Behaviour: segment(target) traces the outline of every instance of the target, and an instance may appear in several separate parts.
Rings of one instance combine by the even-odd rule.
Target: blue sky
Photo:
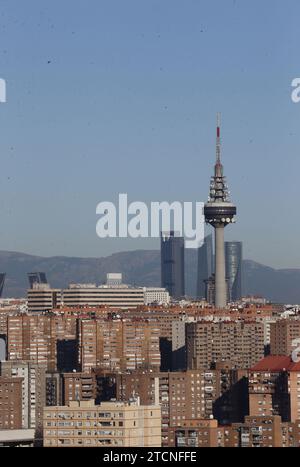
[[[0,105],[0,213],[1,217],[0,249],[47,255],[105,256],[115,251],[160,247],[157,240],[99,239],[96,235],[96,204],[101,201],[117,201],[118,193],[127,193],[131,201],[206,201],[215,153],[215,114],[222,111],[222,157],[232,197],[238,208],[237,224],[226,229],[226,239],[243,241],[245,256],[275,267],[300,267],[299,175],[300,171],[300,105],[291,101],[291,80],[300,76],[299,39],[300,3],[296,0],[279,1],[203,0],[114,0],[40,1],[0,0],[0,77],[7,81],[7,103]]]

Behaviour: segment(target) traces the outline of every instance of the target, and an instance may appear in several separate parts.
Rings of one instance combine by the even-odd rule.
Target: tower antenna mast
[[[216,144],[216,163],[219,165],[221,162],[221,148],[220,133],[221,119],[221,115],[218,111],[217,116],[217,125]]]

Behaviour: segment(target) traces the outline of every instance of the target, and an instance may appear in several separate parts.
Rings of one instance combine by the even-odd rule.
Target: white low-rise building
[[[154,303],[160,304],[161,305],[165,305],[169,304],[170,300],[170,296],[168,291],[164,288],[153,287],[149,288],[147,287],[143,287],[144,293],[144,303],[147,305]]]

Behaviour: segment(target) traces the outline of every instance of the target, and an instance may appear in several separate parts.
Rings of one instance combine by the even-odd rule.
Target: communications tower
[[[235,222],[236,206],[230,202],[228,189],[225,176],[223,174],[223,167],[221,163],[220,119],[220,114],[217,115],[216,144],[216,162],[214,168],[214,174],[211,178],[209,197],[207,202],[204,206],[204,214],[206,222],[214,227],[215,231],[215,305],[218,309],[226,307],[227,301],[227,289],[225,273],[225,259],[224,236],[224,228],[229,224]]]

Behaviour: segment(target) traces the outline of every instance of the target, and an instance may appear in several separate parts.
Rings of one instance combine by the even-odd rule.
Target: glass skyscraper
[[[229,293],[228,301],[232,302],[238,300],[242,297],[242,242],[236,241],[226,241],[225,244],[225,257],[226,277],[228,281],[228,285]]]
[[[210,278],[213,273],[213,246],[212,235],[210,234],[204,238],[204,242],[202,246],[198,250],[197,278],[197,288],[196,292],[197,294],[197,298],[204,298],[206,295],[206,287],[205,282]]]
[[[46,284],[47,282],[46,274],[43,272],[31,272],[33,273],[28,273],[28,278],[31,290],[33,288],[34,284],[38,283],[39,284]]]
[[[185,295],[184,266],[184,238],[176,235],[175,231],[171,231],[167,233],[163,232],[161,234],[161,285],[168,290],[171,297],[179,299]]]
[[[2,295],[5,281],[6,273],[0,273],[0,298]]]

